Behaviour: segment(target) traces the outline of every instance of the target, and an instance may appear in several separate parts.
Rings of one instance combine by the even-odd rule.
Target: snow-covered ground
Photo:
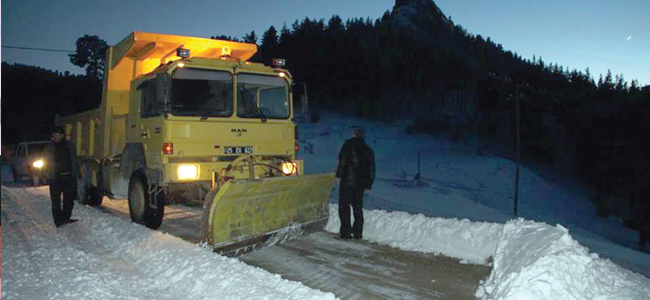
[[[438,253],[462,259],[466,263],[492,264],[492,273],[480,285],[475,295],[482,299],[650,299],[650,279],[640,274],[650,275],[650,255],[622,246],[634,243],[639,234],[624,227],[620,220],[597,218],[594,207],[578,189],[566,190],[547,182],[528,169],[522,169],[518,218],[512,217],[513,163],[500,158],[477,156],[466,149],[426,135],[405,135],[404,124],[385,124],[324,115],[318,124],[300,124],[301,156],[305,159],[308,173],[332,171],[336,164],[336,156],[352,125],[364,124],[368,131],[367,141],[374,150],[377,164],[377,178],[370,194],[366,195],[364,239],[406,250]],[[243,263],[236,259],[219,256],[205,248],[163,233],[146,229],[98,209],[76,205],[73,215],[81,221],[55,229],[51,220],[47,187],[31,188],[3,184],[11,180],[10,171],[3,165],[2,186],[2,299],[334,299],[335,295],[312,289]],[[333,203],[326,231],[336,232],[340,223]],[[418,151],[422,162],[420,187],[411,181],[417,171]],[[335,187],[330,200],[336,202],[338,191]]]
[[[2,266],[2,299],[216,299],[335,299],[334,295],[310,289],[297,282],[291,282],[258,268],[248,266],[236,259],[217,255],[210,250],[163,233],[151,230],[97,209],[76,205],[73,215],[79,222],[58,228],[54,227],[49,210],[50,203],[47,194],[47,187],[31,188],[8,187],[2,186]]]

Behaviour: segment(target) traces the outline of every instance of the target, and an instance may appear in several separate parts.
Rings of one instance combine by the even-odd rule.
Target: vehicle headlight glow
[[[194,165],[179,165],[177,171],[177,175],[178,179],[182,180],[185,179],[193,179],[198,178],[198,166]]]
[[[41,159],[34,161],[32,165],[34,168],[41,169],[44,165],[44,161]]]
[[[287,161],[282,163],[282,170],[285,175],[294,175],[298,174],[298,168],[296,163],[289,161]]]

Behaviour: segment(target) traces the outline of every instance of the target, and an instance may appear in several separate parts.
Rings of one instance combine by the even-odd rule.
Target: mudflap
[[[204,211],[204,216],[201,228],[201,239],[213,247],[215,251],[228,255],[238,255],[249,251],[255,248],[271,245],[302,234],[322,229],[327,222],[329,215],[328,199],[332,190],[335,178],[333,173],[283,177],[264,178],[259,180],[233,180],[226,182],[219,190],[215,189],[206,195],[203,207]]]

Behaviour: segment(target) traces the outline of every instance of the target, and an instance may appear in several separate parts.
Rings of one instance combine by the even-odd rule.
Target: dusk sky
[[[2,46],[74,50],[76,40],[84,35],[96,35],[114,45],[133,31],[142,31],[202,37],[225,35],[240,38],[254,29],[259,38],[272,24],[279,31],[285,23],[290,28],[294,21],[306,18],[329,20],[335,13],[344,21],[358,17],[377,19],[394,5],[395,0],[329,0],[325,1],[269,0],[210,1],[130,0],[95,1],[83,0],[1,0]],[[469,33],[482,36],[502,45],[504,49],[512,51],[527,59],[542,57],[545,63],[556,63],[566,68],[584,70],[588,67],[595,81],[609,69],[613,75],[622,74],[628,83],[635,79],[642,85],[650,85],[650,1],[646,0],[531,0],[436,0],[436,4],[455,24],[463,26]],[[2,47],[1,61],[37,66],[47,69],[83,74],[84,70],[71,64],[66,53],[11,49]]]

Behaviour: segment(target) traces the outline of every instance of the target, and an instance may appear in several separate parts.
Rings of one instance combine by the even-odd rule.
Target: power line
[[[0,47],[5,48],[7,48],[25,50],[31,50],[42,51],[57,52],[76,53],[76,51],[64,50],[55,49],[39,48],[20,47],[14,46],[7,46],[3,45]]]

